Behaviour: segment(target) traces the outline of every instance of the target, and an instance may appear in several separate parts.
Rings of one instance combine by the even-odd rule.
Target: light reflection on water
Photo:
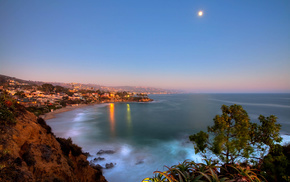
[[[114,137],[115,135],[115,108],[113,103],[111,103],[109,109],[110,107],[110,113],[109,111],[110,115],[110,119],[111,131],[111,136]]]
[[[128,132],[131,136],[132,130],[132,126],[131,111],[130,106],[131,105],[127,104],[127,122]]]

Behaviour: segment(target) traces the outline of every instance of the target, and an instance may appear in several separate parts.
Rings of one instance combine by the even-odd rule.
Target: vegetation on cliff
[[[49,127],[44,120],[25,110],[23,106],[19,105],[15,101],[5,94],[1,94],[0,97],[0,151],[0,181],[9,182],[44,181],[69,181],[73,182],[84,181],[92,181],[105,182],[106,180],[99,169],[90,166],[81,148],[73,143],[71,139],[66,139],[56,138]]]
[[[16,117],[17,117],[26,112],[25,108],[21,105],[16,102],[17,101],[13,99],[5,93],[1,94],[0,95],[0,124],[2,127],[5,126],[11,126],[15,124],[16,124]]]

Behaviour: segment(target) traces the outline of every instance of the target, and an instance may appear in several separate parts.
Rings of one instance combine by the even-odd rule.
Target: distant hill
[[[31,85],[41,85],[45,83],[45,82],[40,81],[36,81],[26,80],[21,79],[9,76],[3,75],[0,74],[0,83],[1,85],[5,83],[9,80],[13,80],[18,82],[21,83],[25,83]]]
[[[29,80],[25,80],[9,76],[3,75],[0,74],[0,85],[2,85],[8,81],[8,80],[12,80],[16,81],[20,83],[23,83],[31,85],[41,85],[47,83],[49,83],[55,86],[58,85],[67,88],[74,88],[90,90],[95,90],[114,91],[116,92],[121,91],[125,91],[142,93],[155,94],[168,94],[181,93],[181,91],[176,90],[160,89],[162,88],[147,87],[127,86],[115,86],[117,87],[109,86],[103,86],[96,84],[91,84],[75,83],[71,83],[53,82],[33,81]]]

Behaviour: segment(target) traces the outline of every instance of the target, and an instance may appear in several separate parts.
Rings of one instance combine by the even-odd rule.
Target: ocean
[[[202,158],[194,153],[193,144],[189,142],[188,136],[202,130],[206,131],[208,126],[213,125],[213,119],[217,114],[221,114],[221,106],[235,104],[242,105],[247,112],[252,122],[259,123],[258,118],[260,114],[265,116],[274,115],[278,117],[278,123],[282,125],[281,130],[281,134],[284,138],[283,143],[290,141],[290,94],[178,94],[174,95],[149,95],[155,101],[148,103],[110,103],[93,105],[58,114],[52,119],[46,121],[48,123],[57,137],[72,138],[73,142],[82,147],[84,152],[89,152],[92,156],[87,159],[90,160],[100,157],[105,159],[93,162],[104,167],[108,163],[112,163],[116,166],[112,168],[103,170],[104,175],[109,182],[115,182],[119,181],[134,182],[142,181],[145,177],[152,177],[155,170],[164,171],[168,167],[182,162],[187,159],[202,163]],[[96,155],[99,150],[112,150],[116,153],[110,154]]]

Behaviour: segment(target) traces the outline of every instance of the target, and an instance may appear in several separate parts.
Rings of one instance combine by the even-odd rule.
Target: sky
[[[235,93],[272,92],[283,92],[290,93],[290,0],[207,0],[185,0],[181,1],[169,0],[88,0],[84,1],[76,0],[0,0],[0,74],[28,80],[59,82],[73,82],[98,84],[108,86],[141,86],[184,90],[192,92],[231,92]],[[203,11],[203,16],[198,16],[198,11]]]

